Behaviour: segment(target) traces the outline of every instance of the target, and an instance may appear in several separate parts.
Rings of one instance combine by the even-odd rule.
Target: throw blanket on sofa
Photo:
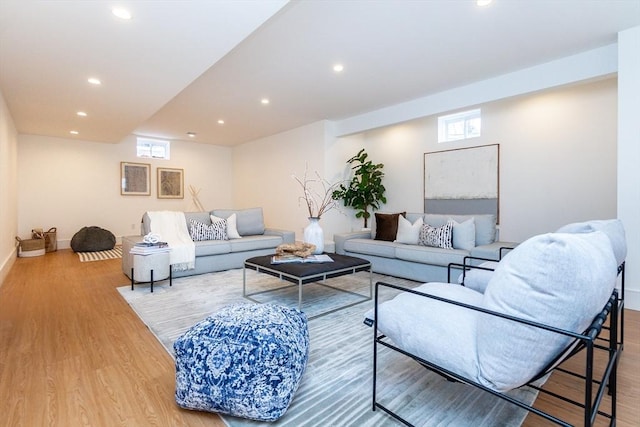
[[[184,213],[176,211],[149,211],[148,215],[150,219],[150,231],[154,234],[159,235],[161,240],[167,242],[171,249],[170,256],[170,263],[175,271],[187,270],[195,268],[195,246],[188,232]]]

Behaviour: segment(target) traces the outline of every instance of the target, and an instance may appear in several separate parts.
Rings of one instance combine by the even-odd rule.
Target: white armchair
[[[376,284],[376,303],[371,316],[375,330],[374,355],[381,345],[399,351],[431,369],[450,378],[472,385],[511,401],[504,393],[535,381],[583,348],[590,358],[600,346],[594,343],[608,315],[617,320],[618,298],[616,288],[617,265],[610,239],[600,231],[585,233],[551,233],[534,237],[522,243],[497,264],[483,293],[465,287],[444,283],[428,283],[401,293],[392,300],[380,303],[380,292],[397,286],[380,283]],[[611,322],[612,330],[606,347],[608,368],[601,379],[597,399],[592,400],[593,366],[585,367],[584,424],[591,425],[598,412],[603,389],[609,384],[612,395],[612,408],[608,416],[615,425],[615,400],[616,362],[618,353],[617,322]],[[375,387],[379,367],[374,356],[374,372],[373,409],[379,408],[410,425],[407,421],[387,407],[386,403],[377,401]],[[549,420],[561,424],[552,414],[538,414]],[[531,411],[539,412],[520,402],[511,402]]]

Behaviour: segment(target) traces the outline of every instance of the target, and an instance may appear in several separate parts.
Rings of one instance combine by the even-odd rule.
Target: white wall
[[[541,92],[480,105],[482,112],[482,136],[468,141],[443,144],[437,144],[437,116],[427,117],[361,134],[361,147],[365,147],[373,161],[385,163],[385,182],[388,202],[383,211],[423,212],[423,199],[424,153],[429,152],[500,143],[500,231],[502,240],[521,241],[533,235],[554,230],[566,223],[591,219],[616,217],[616,110],[617,94],[616,78],[609,79]],[[345,223],[342,231],[348,231],[354,225]]]
[[[618,216],[624,222],[628,246],[628,252],[626,262],[626,278],[625,307],[640,310],[640,160],[640,78],[640,26],[619,33],[619,82],[618,119]]]
[[[64,139],[31,135],[20,135],[18,149],[19,182],[18,187],[19,235],[27,238],[34,227],[48,228],[57,226],[59,248],[69,247],[70,238],[83,226],[98,226],[108,229],[119,238],[124,235],[139,234],[139,223],[144,212],[148,210],[195,210],[189,191],[189,184],[200,190],[199,198],[205,209],[232,206],[231,148],[179,141],[173,142],[171,146],[171,160],[138,160],[135,155],[135,136],[130,136],[117,145],[70,139]],[[120,161],[151,163],[151,196],[121,196],[120,191]],[[185,175],[185,199],[156,199],[156,167],[183,168]]]
[[[309,178],[316,173],[324,174],[324,147],[327,122],[319,122],[261,139],[235,147],[233,153],[234,208],[263,207],[266,227],[279,228],[295,231],[298,239],[302,239],[302,232],[308,221],[306,205],[297,199],[303,194],[301,188],[291,176],[295,175],[302,179],[307,168]]]
[[[17,168],[17,146],[18,136],[14,123],[3,96],[0,91],[0,285],[3,281],[15,260],[16,251],[15,244],[15,237],[17,233],[18,225],[17,190],[18,175]]]

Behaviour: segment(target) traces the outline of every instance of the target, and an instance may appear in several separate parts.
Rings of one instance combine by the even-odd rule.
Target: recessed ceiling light
[[[79,133],[79,132],[75,130],[71,130],[70,133],[70,134],[74,135],[78,135]]]
[[[264,105],[268,105],[270,102],[270,100],[266,98],[262,98],[264,99],[261,99],[261,103]]]
[[[129,11],[123,8],[113,8],[112,11],[113,15],[114,15],[119,18],[125,20],[129,20],[131,19],[131,15]]]
[[[484,6],[488,6],[492,1],[493,0],[477,0],[476,2],[477,6],[484,7]]]
[[[97,78],[92,78],[94,77],[87,79],[88,83],[89,83],[93,85],[101,85],[101,81]]]
[[[221,119],[220,119],[216,122],[220,125],[226,124],[225,123],[225,121]]]
[[[81,117],[87,117],[87,113],[83,111],[78,111],[76,114]]]
[[[196,133],[194,132],[187,132],[187,134],[190,138],[194,138],[196,135]]]
[[[344,66],[341,64],[335,64],[333,67],[333,71],[337,73],[339,73],[343,71],[344,70]]]

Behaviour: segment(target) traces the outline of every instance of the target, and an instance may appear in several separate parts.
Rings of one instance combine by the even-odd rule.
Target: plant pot
[[[304,232],[304,242],[312,244],[316,246],[316,248],[313,254],[319,254],[323,253],[324,249],[324,234],[322,229],[319,223],[320,218],[314,217],[309,217],[309,224],[305,227]]]

